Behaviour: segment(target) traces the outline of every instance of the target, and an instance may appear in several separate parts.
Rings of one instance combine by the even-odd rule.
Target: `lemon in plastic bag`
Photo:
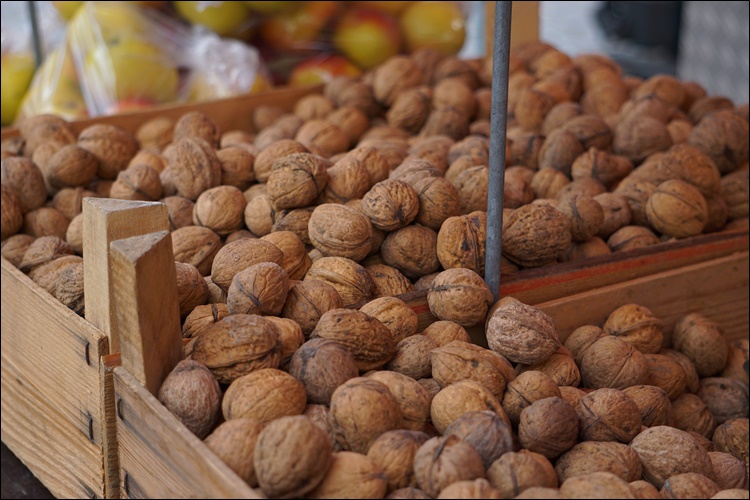
[[[0,63],[0,69],[2,76],[0,89],[1,113],[1,120],[3,126],[11,124],[15,118],[23,97],[27,90],[34,74],[34,62],[31,54],[17,53],[3,54]]]

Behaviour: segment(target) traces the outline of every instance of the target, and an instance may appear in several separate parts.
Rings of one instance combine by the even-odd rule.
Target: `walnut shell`
[[[451,321],[436,321],[427,327],[423,332],[424,335],[432,340],[440,347],[444,346],[455,340],[461,341],[467,343],[471,343],[471,338],[463,326]]]
[[[506,421],[491,411],[474,411],[463,414],[451,423],[445,430],[445,436],[454,435],[473,446],[482,458],[485,470],[489,468],[492,463],[504,454],[513,450],[513,437],[511,428]]]
[[[748,415],[748,386],[742,382],[732,379],[717,377],[705,378],[701,380],[701,388],[696,394],[708,407],[718,423],[721,424],[728,420],[744,418]]]
[[[368,216],[375,227],[387,231],[392,231],[404,227],[414,220],[419,209],[419,197],[416,191],[408,184],[397,179],[387,179],[373,186],[365,195],[362,200],[363,213]]]
[[[24,234],[16,234],[2,241],[2,257],[7,260],[13,265],[18,268],[23,260],[25,254],[31,244],[36,240],[33,236]]]
[[[429,355],[430,351],[438,347],[436,343],[423,335],[414,335],[404,339],[397,344],[395,354],[391,360],[383,367],[388,370],[408,376],[417,380],[430,376],[432,368]]]
[[[347,161],[357,162],[364,166],[368,173],[370,181],[369,184],[371,186],[388,178],[390,171],[390,166],[385,156],[381,155],[375,147],[360,146],[347,153],[341,161]]]
[[[545,116],[558,102],[554,97],[544,92],[532,88],[528,88],[521,91],[514,108],[514,113],[519,125],[525,130],[531,132],[540,132]]]
[[[606,321],[603,328],[606,333],[620,338],[634,346],[638,350],[646,354],[653,354],[659,351],[663,342],[663,324],[648,308],[635,304],[625,304],[612,311]]]
[[[630,224],[632,217],[632,213],[626,197],[621,194],[608,192],[597,195],[593,198],[602,208],[604,215],[604,219],[596,235],[604,239],[608,238],[619,229]]]
[[[311,334],[312,338],[324,338],[338,342],[351,351],[358,369],[363,370],[376,369],[383,366],[395,353],[395,344],[393,336],[386,326],[379,321],[362,312],[349,309],[332,309],[322,315],[315,329]]]
[[[414,469],[417,482],[422,490],[434,497],[447,487],[456,482],[466,480],[471,480],[484,477],[484,470],[481,457],[473,447],[456,436],[450,435],[442,438],[435,437],[428,440],[418,450],[414,458]]]
[[[487,472],[487,478],[494,487],[499,490],[503,498],[512,498],[517,497],[525,491],[542,494],[542,490],[558,487],[558,478],[554,468],[548,459],[541,455],[527,450],[523,450],[519,452],[509,452],[504,454],[491,465]],[[545,496],[538,496],[534,495],[527,498],[545,498]],[[546,498],[557,498],[553,496]]]
[[[498,499],[502,498],[500,492],[493,487],[486,479],[480,478],[475,480],[459,481],[455,482],[443,489],[437,498],[442,499],[449,499],[453,498],[458,499]]]
[[[646,208],[647,215],[650,222],[657,230],[671,237],[682,238],[698,235],[702,232],[708,221],[708,206],[700,192],[690,184],[679,180],[669,180],[660,184],[649,198]]]
[[[339,294],[344,307],[355,304],[372,298],[373,284],[371,279],[365,268],[350,259],[339,257],[324,257],[314,261],[304,280],[314,279],[324,281],[333,287]]]
[[[192,356],[194,360],[204,363],[214,374],[221,383],[229,383],[241,376],[259,369],[277,367],[280,361],[280,336],[277,326],[258,315],[230,315],[217,322],[202,333],[196,340]]]
[[[310,218],[309,225],[309,234],[313,245],[325,255],[349,258],[356,260],[360,260],[367,256],[371,248],[372,226],[369,219],[356,210],[342,205],[334,204],[324,204],[315,208]]]
[[[295,233],[288,231],[278,231],[262,237],[262,240],[271,242],[281,250],[284,256],[282,264],[282,268],[286,271],[290,280],[301,280],[307,272],[312,263],[306,251],[304,244],[299,237]]]
[[[223,246],[217,253],[211,267],[211,277],[214,283],[224,291],[228,291],[234,277],[239,272],[255,264],[265,262],[271,262],[281,265],[283,261],[283,254],[279,248],[269,242],[258,239],[240,239]]]
[[[332,167],[328,169],[328,181],[321,193],[317,203],[339,203],[343,204],[353,200],[363,198],[371,187],[370,178],[370,174],[363,162],[351,156],[346,156],[339,161]]]
[[[541,454],[550,459],[558,457],[576,444],[578,436],[578,419],[575,408],[561,398],[552,397],[539,400],[522,410],[519,420],[518,434],[522,445],[525,449]]]
[[[264,262],[249,266],[235,275],[228,290],[227,305],[230,314],[244,314],[279,315],[283,309],[289,287],[289,279],[287,274],[281,266],[272,262]]]
[[[594,115],[581,115],[564,122],[561,128],[570,132],[581,142],[584,151],[594,147],[601,150],[609,150],[613,140],[613,134],[606,122],[601,117]]]
[[[667,179],[677,179],[693,185],[705,197],[718,195],[720,188],[720,173],[711,158],[704,154],[698,149],[687,144],[679,144],[672,147],[661,156],[657,165],[657,171]]]
[[[728,453],[744,462],[746,469],[748,468],[748,418],[740,418],[728,420],[717,427],[712,438],[717,451]]]
[[[35,237],[50,236],[55,236],[64,239],[66,235],[67,230],[70,220],[58,210],[50,207],[42,207],[27,213],[23,217],[23,224],[20,230]],[[20,201],[16,207],[19,216],[21,213]],[[15,228],[15,224],[9,225],[9,229]],[[8,222],[6,219],[2,222]]]
[[[186,138],[173,143],[174,155],[168,159],[167,167],[162,173],[163,177],[169,170],[171,181],[175,186],[177,194],[194,201],[202,192],[221,183],[221,164],[215,152],[207,142],[197,138]]]
[[[198,226],[208,227],[222,237],[242,228],[244,220],[244,213],[247,203],[242,191],[232,186],[219,186],[207,190],[200,194],[195,203],[193,214],[193,222]]]
[[[584,242],[590,239],[598,233],[604,220],[604,213],[602,207],[591,197],[584,195],[579,195],[574,194],[561,198],[556,209],[570,218],[570,232],[574,242]]]
[[[408,430],[417,431],[423,431],[430,415],[430,405],[432,398],[425,388],[412,378],[405,375],[389,371],[371,371],[366,376],[384,384],[391,392],[396,399],[403,416],[401,427]]]
[[[20,270],[27,273],[42,265],[64,256],[73,255],[74,253],[73,248],[65,241],[55,236],[44,236],[34,240],[26,249],[19,265]]]
[[[401,427],[403,416],[397,400],[385,384],[371,378],[357,377],[345,382],[336,389],[331,397],[330,412],[330,421],[335,432],[337,441],[343,449],[364,453],[368,450],[372,442],[383,433]]]
[[[580,372],[575,360],[567,349],[562,347],[544,361],[539,363],[528,365],[519,364],[516,371],[521,374],[525,371],[538,371],[546,374],[559,386],[569,386],[576,387],[580,384],[581,378]]]
[[[522,411],[536,401],[546,398],[553,397],[561,398],[561,394],[558,387],[551,378],[541,372],[533,371],[528,371],[520,374],[514,379],[509,381],[502,399],[502,406],[512,423],[518,424]]]
[[[443,387],[464,379],[473,380],[481,384],[500,400],[503,396],[507,383],[515,377],[512,371],[512,367],[506,360],[496,353],[481,348],[473,349],[470,344],[460,341],[453,341],[441,347],[433,349],[429,354],[429,358],[432,369],[431,373],[433,378]]]
[[[175,260],[195,266],[203,276],[210,275],[212,265],[216,255],[222,246],[221,241],[218,235],[208,228],[197,226],[186,226],[172,232],[173,245]]]
[[[485,246],[487,217],[485,212],[474,212],[467,215],[447,218],[441,227],[437,239],[437,255],[439,262],[445,269],[456,268],[465,268],[473,270],[480,276],[484,274],[485,256]]]
[[[267,423],[282,417],[302,414],[305,408],[306,395],[303,384],[287,373],[274,368],[263,368],[242,376],[233,381],[225,393],[222,403],[222,412],[227,420],[238,418],[252,418],[263,423]],[[256,462],[256,473],[259,472]]]
[[[507,417],[500,403],[489,390],[479,383],[472,380],[464,379],[444,387],[433,397],[430,411],[432,422],[438,432],[444,433],[446,428],[461,415],[471,411],[492,411],[506,421]]]
[[[726,365],[728,354],[728,345],[719,324],[697,313],[692,313],[678,319],[672,334],[672,341],[675,349],[688,357],[692,361],[700,377],[708,377],[718,374]]]
[[[193,224],[192,219],[193,216],[194,202],[181,196],[169,196],[159,200],[167,206],[167,214],[169,222],[169,229],[173,232],[179,229]],[[174,240],[174,234],[172,236]]]
[[[305,207],[312,204],[324,188],[328,179],[328,174],[325,167],[317,157],[308,153],[294,153],[276,160],[273,164],[272,171],[268,177],[266,190],[268,198],[273,207],[277,209]]]
[[[448,180],[438,177],[419,179],[413,186],[418,195],[419,206],[416,220],[417,222],[438,232],[443,223],[450,217],[458,216],[461,211],[459,194],[455,187]]]
[[[746,168],[724,176],[721,181],[721,196],[724,200],[727,206],[728,216],[729,220],[747,219],[748,215],[748,199],[750,191],[750,183],[748,179],[748,170]]]
[[[97,197],[94,192],[85,190],[79,186],[75,188],[63,188],[55,194],[49,206],[56,209],[61,212],[64,216],[72,221],[77,216],[82,213],[83,198],[88,197]]]
[[[721,373],[721,377],[732,378],[741,381],[747,384],[749,383],[748,372],[745,368],[748,364],[748,355],[749,348],[747,339],[740,339],[729,344],[727,363],[724,369]]]
[[[47,190],[44,177],[41,171],[30,159],[21,157],[11,157],[2,160],[0,169],[2,185],[11,189],[18,198],[23,214],[43,206],[47,199]]]
[[[598,340],[606,335],[602,329],[593,325],[585,325],[573,330],[564,342],[564,347],[569,351],[574,358],[575,362],[580,365],[584,353]]]
[[[615,154],[624,156],[634,163],[639,163],[652,154],[659,151],[665,151],[672,146],[672,140],[666,125],[657,119],[647,116],[638,116],[630,115],[616,126],[613,144],[613,150]]]
[[[182,360],[174,368],[165,379],[159,390],[158,400],[192,432],[201,439],[205,438],[211,431],[218,420],[220,407],[221,393],[218,383],[211,372],[202,363],[192,360]]]
[[[274,142],[262,150],[255,159],[253,166],[255,177],[259,182],[267,182],[272,172],[275,161],[293,154],[304,153],[309,153],[308,149],[300,143],[291,139],[283,139]]]
[[[568,248],[571,241],[571,235],[569,219],[564,215],[550,206],[544,205],[527,205],[513,211],[504,224],[503,237],[503,254],[510,260],[525,267],[535,267],[554,262],[559,255]]]
[[[541,133],[549,138],[554,131],[573,118],[583,115],[584,113],[580,105],[574,102],[561,102],[563,103],[556,104],[546,115],[542,125]]]
[[[663,498],[686,498],[690,497],[705,498],[711,498],[720,491],[719,486],[706,476],[696,473],[691,473],[676,474],[666,480],[663,487],[660,492]]]
[[[695,366],[690,359],[681,352],[670,349],[663,349],[660,353],[668,356],[679,363],[685,373],[686,379],[686,389],[692,393],[696,393],[700,388],[700,383],[699,376],[695,368]]]
[[[630,488],[633,493],[637,498],[648,499],[662,499],[661,495],[657,489],[650,483],[644,480],[637,480],[629,483]]]
[[[601,442],[587,441],[575,445],[570,450],[560,457],[555,466],[556,471],[561,483],[572,477],[583,476],[596,472],[609,472],[623,480],[629,482],[636,481],[641,477],[642,467],[638,454],[631,448],[625,444],[613,442]]]
[[[251,419],[235,419],[221,423],[210,435],[205,438],[203,443],[239,476],[252,487],[257,487],[258,483],[254,466],[253,455],[259,435],[264,426],[260,423]]]
[[[251,184],[255,179],[255,173],[253,169],[253,164],[255,160],[255,156],[245,148],[237,146],[224,147],[216,152],[217,157],[221,165],[221,184],[232,186],[244,191],[249,188]]]
[[[702,118],[693,129],[688,140],[688,144],[695,147],[711,158],[716,166],[723,175],[736,170],[739,165],[748,160],[748,141],[749,127],[747,121],[727,110],[723,110],[709,114]]]
[[[448,106],[454,107],[462,112],[467,118],[472,118],[476,111],[476,100],[474,96],[474,90],[459,78],[445,78],[436,83],[433,89],[433,94],[432,99],[433,105],[437,108]]]
[[[321,338],[316,338],[302,345],[293,355],[290,364],[289,373],[302,382],[306,389],[308,401],[312,403],[329,405],[332,395],[336,388],[348,380],[359,375],[353,355],[342,345],[334,341]]]
[[[708,406],[697,396],[693,394],[683,394],[672,401],[672,419],[671,426],[687,432],[695,432],[709,439],[713,434],[717,424]]]
[[[338,109],[329,114],[325,119],[337,126],[346,134],[349,139],[350,146],[355,144],[368,129],[370,124],[368,116],[362,111],[352,106],[346,106]]]
[[[183,114],[175,124],[173,131],[173,143],[185,138],[197,138],[207,142],[214,148],[219,148],[219,140],[221,135],[216,124],[206,115],[198,111],[193,111]]]
[[[603,388],[590,393],[580,399],[578,404],[577,411],[580,425],[579,430],[581,440],[594,441],[617,441],[629,444],[640,432],[642,423],[639,408],[628,395],[617,389]],[[653,427],[650,429],[657,429],[660,427]]]
[[[685,391],[687,382],[687,377],[679,362],[668,356],[661,354],[645,354],[649,369],[649,375],[646,383],[661,388],[666,391],[671,399],[675,399]]]
[[[387,492],[388,482],[386,475],[381,468],[371,459],[363,454],[347,451],[340,451],[333,454],[331,466],[323,480],[314,490],[307,494],[306,498],[314,499],[337,498],[383,498]]]
[[[306,207],[297,209],[287,210],[283,210],[272,213],[273,219],[273,224],[271,228],[271,232],[286,231],[290,231],[294,233],[307,245],[311,245],[308,226],[314,207]]]
[[[402,55],[393,56],[376,68],[374,75],[373,86],[373,93],[376,101],[379,103],[389,107],[394,104],[399,95],[403,92],[420,84],[422,80],[422,71],[410,57]]]
[[[381,254],[385,262],[398,270],[408,277],[416,278],[436,271],[440,266],[436,250],[437,234],[427,227],[416,224],[407,226],[390,233],[386,238],[381,247]]]
[[[513,362],[531,364],[543,361],[553,354],[561,345],[554,325],[551,318],[537,308],[526,305],[511,297],[505,297],[494,305],[487,324],[486,332],[489,347]]]
[[[28,118],[22,121],[19,125],[21,136],[25,139],[24,152],[26,156],[31,156],[38,147],[45,144],[53,141],[62,144],[70,144],[75,143],[76,136],[66,121],[58,116],[48,114],[44,114]]]
[[[329,310],[342,307],[341,298],[335,288],[326,282],[315,279],[307,279],[292,286],[289,290],[281,315],[296,322],[302,330],[303,334],[308,335],[313,331],[321,316]]]
[[[199,305],[188,315],[183,324],[182,329],[183,338],[194,338],[198,336],[213,325],[228,316],[228,310],[226,304],[213,304]]]
[[[582,381],[585,387],[598,389],[605,388],[623,389],[635,385],[642,385],[647,383],[649,375],[649,366],[646,357],[632,345],[614,336],[606,336],[595,341],[583,354],[580,362]]]
[[[563,498],[599,498],[603,496],[610,495],[625,499],[632,499],[636,498],[630,489],[628,483],[624,481],[617,476],[609,472],[595,472],[588,474],[570,478],[563,482],[560,487],[560,492]]]
[[[574,180],[589,177],[598,181],[607,187],[611,188],[628,175],[633,169],[632,163],[626,158],[620,156],[612,155],[605,151],[601,151],[595,148],[592,148],[587,151],[575,159],[571,167],[571,175]]]
[[[412,133],[417,133],[422,127],[432,108],[430,92],[427,87],[418,87],[405,90],[399,93],[386,114],[386,118],[388,125],[406,130]]]
[[[377,298],[361,307],[360,310],[370,316],[382,322],[389,330],[393,334],[394,342],[397,344],[406,338],[417,333],[417,314],[401,300],[394,297]]]
[[[714,479],[717,485],[721,489],[748,489],[748,476],[743,461],[727,453],[719,452],[709,452],[709,456],[713,465]]]
[[[45,164],[43,172],[46,182],[53,188],[60,189],[66,187],[86,186],[95,176],[99,167],[99,160],[93,153],[84,148],[74,144],[70,144],[61,147],[49,159]],[[158,173],[156,177],[158,181]]]
[[[407,293],[412,291],[413,287],[410,281],[398,270],[390,266],[382,264],[375,264],[366,266],[366,271],[369,274],[374,286],[373,291],[373,298],[390,297]]]
[[[420,137],[426,137],[438,135],[445,135],[457,141],[462,139],[469,134],[469,118],[460,110],[452,106],[445,106],[434,110],[428,115],[427,119],[420,132]]]
[[[538,165],[540,169],[553,169],[561,172],[569,176],[574,162],[580,155],[584,154],[584,150],[580,141],[572,132],[562,129],[556,129],[550,133],[542,145],[538,155]]]
[[[416,452],[429,438],[422,432],[406,430],[394,430],[385,432],[372,442],[367,452],[367,456],[382,469],[388,481],[388,491],[394,491],[402,488],[415,487],[417,483],[415,476],[413,463]]]
[[[200,272],[195,266],[179,262],[175,262],[177,285],[177,291],[180,314],[181,318],[185,318],[195,307],[205,304],[207,300],[208,292],[207,285]]]
[[[431,312],[441,320],[452,321],[464,327],[469,327],[481,322],[485,318],[487,311],[494,299],[489,289],[480,276],[470,269],[457,268],[444,271],[435,278],[427,295],[428,304]]]
[[[314,119],[306,122],[301,126],[293,138],[313,153],[328,158],[339,153],[347,152],[349,145],[349,138],[338,126],[328,121],[319,119]]]
[[[321,483],[331,467],[333,460],[332,450],[325,431],[316,426],[308,417],[299,415],[295,416],[284,416],[266,425],[258,436],[253,454],[253,464],[259,485],[262,491],[271,498],[298,498],[308,493]]]
[[[139,145],[134,135],[116,126],[108,124],[94,124],[81,131],[77,142],[78,146],[86,150],[95,156],[98,161],[97,177],[104,179],[114,179],[120,171],[125,170],[133,156],[139,151]]]
[[[651,385],[634,385],[624,389],[623,392],[632,398],[640,410],[642,424],[647,427],[652,427],[662,425],[670,425],[673,414],[672,407],[668,394],[662,388]]]
[[[619,229],[608,238],[607,243],[613,252],[626,251],[658,244],[660,240],[650,229],[640,226],[628,225]]]

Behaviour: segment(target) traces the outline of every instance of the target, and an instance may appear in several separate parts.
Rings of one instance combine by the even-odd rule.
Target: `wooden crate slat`
[[[636,303],[649,308],[656,316],[664,321],[666,332],[670,332],[678,318],[690,312],[698,312],[718,322],[729,339],[747,338],[750,305],[748,282],[748,251],[736,254],[610,286],[536,305],[554,318],[559,334],[563,340],[577,327],[587,324],[601,325],[612,310],[626,303]]]
[[[93,443],[81,433],[71,431],[67,419],[44,393],[15,367],[8,358],[2,355],[0,389],[3,395],[0,403],[2,440],[13,452],[57,498],[104,498],[104,477],[100,445]]]
[[[153,498],[168,496],[175,498],[263,498],[243,481],[217,457],[124,368],[119,367],[114,369],[117,400],[117,422],[123,497],[130,498],[148,497]]]

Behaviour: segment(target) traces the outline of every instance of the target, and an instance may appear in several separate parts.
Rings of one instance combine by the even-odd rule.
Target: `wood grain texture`
[[[2,440],[57,497],[105,496],[112,493],[106,488],[105,467],[115,468],[109,472],[115,476],[116,464],[106,463],[103,458],[103,444],[111,438],[101,406],[100,357],[108,353],[107,337],[89,323],[65,307],[6,260],[2,258],[1,329],[2,387],[1,398]]]
[[[168,230],[111,242],[111,275],[123,366],[153,394],[157,394],[162,382],[183,357],[181,328],[177,290],[175,264],[171,236]]]
[[[655,316],[663,320],[666,332],[670,332],[680,317],[692,312],[697,312],[719,323],[728,339],[747,338],[750,306],[748,280],[749,265],[748,252],[741,253],[609,286],[536,305],[554,319],[558,332],[563,340],[577,327],[588,324],[601,325],[615,308],[628,303],[635,303],[649,308]]]
[[[133,133],[146,121],[158,117],[166,117],[176,121],[184,114],[190,111],[199,111],[205,114],[210,118],[224,131],[235,129],[249,131],[253,129],[252,122],[252,110],[259,105],[270,105],[277,106],[290,112],[298,100],[306,95],[321,91],[323,86],[318,84],[304,87],[285,87],[265,92],[249,95],[245,95],[197,103],[156,106],[150,109],[127,113],[99,117],[71,122],[71,126],[76,134],[91,125],[99,123],[111,124]],[[18,128],[4,128],[0,135],[2,140],[19,136]]]
[[[112,300],[114,292],[111,281],[110,242],[117,240],[169,229],[166,205],[158,202],[139,202],[100,198],[83,198],[83,254],[85,255],[84,280],[85,318],[109,337],[109,345],[112,352],[119,352],[119,339],[114,304]]]
[[[260,493],[253,490],[198,439],[123,367],[114,368],[115,388],[117,399],[117,422],[123,498],[264,498]]]

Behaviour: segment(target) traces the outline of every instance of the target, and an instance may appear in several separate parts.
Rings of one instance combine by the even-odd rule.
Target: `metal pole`
[[[486,247],[485,280],[496,300],[500,299],[500,265],[502,250],[502,225],[506,138],[509,67],[511,16],[511,1],[497,1],[495,11],[491,105],[491,112],[488,205]]]
[[[34,1],[26,1],[32,30],[32,42],[35,59],[35,67],[37,68],[41,65],[43,57],[37,15],[36,6]]]

